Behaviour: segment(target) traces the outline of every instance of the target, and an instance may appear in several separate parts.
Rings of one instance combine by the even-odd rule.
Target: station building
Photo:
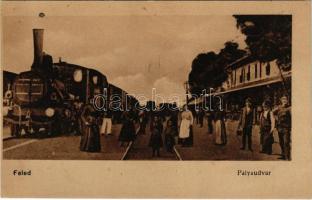
[[[262,62],[249,55],[248,55],[228,65],[226,68],[227,74],[228,72],[227,80],[223,82],[221,86],[215,89],[211,95],[217,95],[222,97],[223,105],[228,117],[237,119],[247,97],[252,99],[254,109],[255,109],[255,119],[257,120],[262,104],[264,100],[269,100],[272,107],[278,105],[280,97],[284,94],[291,95],[291,70],[287,71],[280,69],[275,59],[269,62]],[[201,104],[203,101],[203,97],[190,101],[189,105]],[[288,101],[291,101],[290,96]]]

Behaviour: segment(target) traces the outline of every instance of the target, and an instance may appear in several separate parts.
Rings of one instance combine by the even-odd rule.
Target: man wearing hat
[[[245,106],[242,111],[242,114],[240,118],[239,125],[242,129],[243,130],[242,143],[242,147],[239,149],[244,150],[246,147],[246,143],[248,140],[248,150],[253,151],[252,148],[252,134],[253,116],[253,110],[251,100],[251,98],[247,98],[245,101]]]

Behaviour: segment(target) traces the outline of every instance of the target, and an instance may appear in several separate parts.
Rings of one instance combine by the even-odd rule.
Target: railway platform
[[[269,155],[260,153],[260,141],[259,128],[255,125],[253,132],[253,152],[240,150],[241,142],[241,136],[236,136],[237,122],[229,120],[226,122],[227,138],[228,143],[224,146],[214,145],[215,138],[214,134],[208,134],[206,120],[203,127],[196,124],[193,125],[194,139],[193,146],[189,147],[184,147],[176,145],[173,152],[166,152],[163,146],[160,151],[160,157],[152,157],[152,149],[148,146],[150,135],[148,128],[146,128],[146,134],[141,134],[137,135],[136,140],[123,147],[119,146],[118,138],[121,127],[121,123],[113,125],[112,136],[101,136],[101,152],[97,153],[92,153],[82,152],[79,150],[80,136],[64,135],[56,137],[40,138],[23,137],[21,138],[8,138],[3,140],[3,159],[21,159],[54,160],[144,160],[169,160],[176,161],[181,160],[188,161],[199,160],[203,161],[208,160],[278,160],[280,150],[277,133],[274,133],[275,142],[273,145],[273,154]],[[138,125],[135,126],[138,130]]]
[[[65,136],[65,135],[56,137],[42,138],[41,139],[28,137],[29,138],[15,138],[7,139],[3,141],[3,159],[29,159],[62,160],[119,160],[122,158],[125,151],[127,147],[120,147],[118,140],[118,137],[121,126],[120,124],[113,126],[112,132],[113,134],[109,136],[101,136],[101,152],[97,153],[93,153],[83,152],[79,150],[80,140],[80,136],[72,136],[74,135]]]

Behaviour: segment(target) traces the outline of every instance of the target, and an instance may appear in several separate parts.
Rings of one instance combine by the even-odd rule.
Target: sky
[[[51,55],[56,63],[61,56],[63,61],[96,69],[106,75],[109,82],[125,90],[130,94],[147,96],[143,101],[151,99],[152,93],[152,88],[156,88],[156,93],[167,101],[172,101],[173,96],[185,96],[184,82],[188,79],[188,75],[191,69],[192,60],[200,53],[211,51],[219,52],[226,41],[236,41],[241,49],[246,47],[244,35],[237,29],[235,19],[230,15],[131,15],[79,16],[79,12],[74,16],[66,16],[54,15],[52,11],[42,18],[35,16],[6,16],[2,17],[3,27],[3,53],[2,68],[9,71],[18,72],[29,70],[33,60],[32,28],[44,28],[44,51]]]

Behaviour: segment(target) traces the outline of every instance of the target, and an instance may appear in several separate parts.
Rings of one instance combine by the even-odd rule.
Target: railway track
[[[137,137],[135,141],[131,141],[127,147],[121,159],[122,160],[149,160],[154,158],[151,158],[151,150],[149,146],[148,147],[149,134],[139,135],[138,135],[139,129],[136,131],[136,135],[140,137]],[[163,156],[158,157],[157,160],[182,160],[182,158],[180,154],[177,149],[174,146],[172,154],[161,150],[161,155]]]
[[[174,156],[175,154],[174,158],[176,159],[171,159],[165,158],[167,159],[162,159],[162,157],[159,157],[158,161],[159,160],[176,160],[181,161],[183,160],[180,154],[176,148],[174,146],[173,150]],[[132,142],[128,145],[127,149],[123,155],[121,159],[122,160],[133,160],[129,158],[129,152],[131,151],[131,147],[132,148],[134,143]]]
[[[174,145],[173,149],[178,159],[178,160],[182,161],[182,158],[180,154],[177,150],[175,146]]]
[[[128,154],[130,150],[133,145],[133,141],[131,141],[128,145],[125,152],[122,157],[121,160],[126,160]],[[136,131],[136,136],[137,136],[140,130],[140,126]]]

